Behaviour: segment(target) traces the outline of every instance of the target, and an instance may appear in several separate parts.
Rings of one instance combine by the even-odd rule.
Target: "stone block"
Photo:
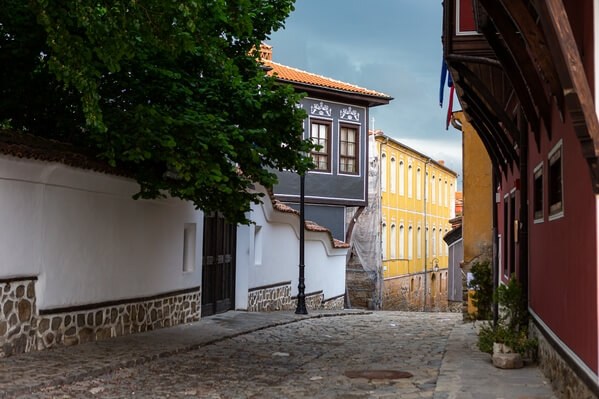
[[[513,369],[522,368],[524,364],[521,355],[518,353],[497,353],[492,356],[493,365],[498,368],[505,369]]]

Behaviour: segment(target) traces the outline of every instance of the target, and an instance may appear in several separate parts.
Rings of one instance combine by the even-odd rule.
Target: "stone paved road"
[[[448,336],[462,315],[446,313],[429,313],[377,312],[372,314],[308,319],[231,338],[191,351],[156,360],[136,367],[126,368],[95,378],[63,386],[49,387],[22,397],[35,398],[241,398],[432,398],[436,384]],[[382,379],[348,378],[344,372],[375,369],[407,371],[414,377],[403,379]]]

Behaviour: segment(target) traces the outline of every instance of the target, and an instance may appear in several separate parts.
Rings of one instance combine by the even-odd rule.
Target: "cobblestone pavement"
[[[196,323],[79,346],[0,359],[0,397],[35,398],[346,398],[430,398],[438,399],[497,398],[537,399],[555,398],[548,383],[533,364],[519,370],[498,370],[491,365],[490,356],[475,349],[476,334],[472,324],[461,324],[461,315],[448,313],[360,312],[347,310],[300,316],[287,312],[263,313],[231,312],[206,318]],[[390,372],[408,372],[412,377],[400,378]],[[355,378],[355,372],[369,372],[362,378]]]
[[[25,397],[46,398],[87,398],[93,396],[105,398],[139,397],[166,398],[184,398],[189,397],[212,398],[409,398],[432,397],[448,336],[458,319],[459,315],[442,313],[418,314],[394,312],[378,312],[373,314],[311,319],[242,335],[190,351],[68,385],[46,388]],[[395,370],[409,372],[414,377],[402,379],[385,379],[347,378],[345,372],[361,370]]]

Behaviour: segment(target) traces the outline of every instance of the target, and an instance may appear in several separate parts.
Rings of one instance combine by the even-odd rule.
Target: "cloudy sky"
[[[439,85],[442,55],[441,35],[442,31],[442,9],[441,0],[296,0],[295,10],[286,21],[285,29],[273,33],[268,43],[273,46],[273,61],[300,69],[382,92],[390,95],[395,99],[389,104],[371,109],[371,117],[375,118],[375,128],[383,130],[385,134],[437,160],[444,159],[447,166],[461,175],[461,134],[451,127],[446,131],[445,126],[448,98],[448,91],[446,87],[443,109],[439,107]],[[459,107],[458,101],[454,101],[454,109]]]

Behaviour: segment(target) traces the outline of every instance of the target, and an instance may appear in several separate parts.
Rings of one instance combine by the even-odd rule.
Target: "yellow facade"
[[[463,145],[463,166],[464,174],[463,178],[464,208],[462,223],[463,229],[464,265],[464,271],[468,271],[473,260],[491,259],[492,253],[492,196],[494,192],[492,185],[492,163],[484,146],[473,126],[467,121],[462,111],[453,112],[453,117],[462,125]]]
[[[444,235],[452,229],[449,220],[455,216],[455,192],[457,180],[456,173],[424,155],[384,135],[377,135],[376,140],[377,152],[381,161],[381,197],[382,219],[381,232],[383,252],[383,273],[386,278],[421,272],[428,271],[434,270],[435,266],[442,270],[448,267],[448,248],[443,239]]]

